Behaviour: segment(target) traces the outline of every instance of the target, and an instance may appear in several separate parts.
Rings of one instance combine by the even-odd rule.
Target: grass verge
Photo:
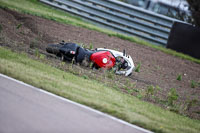
[[[200,131],[200,126],[199,128],[200,121],[191,119],[163,109],[154,105],[140,100],[134,97],[120,92],[113,88],[108,87],[94,80],[89,80],[83,77],[79,77],[67,72],[62,71],[58,69],[29,58],[26,54],[22,53],[15,53],[11,51],[4,48],[0,47],[0,73],[4,74],[32,85],[43,89],[61,96],[91,107],[112,115],[122,119],[126,121],[156,132],[164,132],[169,133],[173,132],[180,133],[188,132],[192,133],[196,133]]]
[[[106,34],[110,36],[114,36],[120,38],[124,40],[128,40],[135,43],[145,45],[149,47],[151,47],[166,53],[174,56],[179,57],[183,59],[189,60],[196,63],[200,64],[200,60],[184,54],[177,52],[173,50],[167,49],[161,46],[154,45],[150,43],[143,40],[139,39],[136,37],[132,37],[117,33],[113,32],[112,31],[100,28],[88,23],[81,20],[80,18],[72,16],[69,14],[65,12],[60,10],[55,10],[57,9],[48,6],[41,3],[37,0],[0,0],[0,7],[5,8],[13,9],[14,10],[21,12],[38,16],[48,19],[57,21],[62,23],[69,24],[76,26],[82,27],[93,30],[101,32]]]

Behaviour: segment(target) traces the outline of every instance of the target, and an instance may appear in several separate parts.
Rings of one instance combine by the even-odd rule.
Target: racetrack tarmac
[[[0,133],[41,133],[50,133],[54,132],[59,133],[65,132],[63,133],[143,133],[148,131],[138,127],[127,123],[115,118],[94,110],[87,107],[59,97],[49,93],[15,80],[8,77],[0,74]]]

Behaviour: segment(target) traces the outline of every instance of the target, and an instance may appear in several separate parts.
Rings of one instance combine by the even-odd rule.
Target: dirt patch
[[[148,101],[152,102],[165,108],[169,108],[169,92],[171,88],[175,88],[178,94],[177,96],[178,100],[174,102],[176,103],[171,110],[187,115],[193,118],[200,119],[200,87],[198,83],[200,83],[200,64],[198,64],[185,60],[169,55],[157,50],[141,45],[135,44],[131,42],[114,37],[110,37],[107,35],[99,32],[64,24],[34,16],[19,13],[5,9],[0,9],[0,24],[2,28],[0,35],[0,45],[10,48],[17,51],[23,51],[30,53],[36,49],[45,54],[45,49],[48,43],[57,43],[64,39],[67,42],[73,42],[86,45],[93,44],[95,48],[100,47],[104,47],[121,51],[124,49],[130,54],[134,61],[135,65],[141,63],[141,68],[139,73],[134,72],[131,77],[127,78],[123,78],[119,76],[116,84],[125,84],[126,86],[121,86],[122,91],[127,93],[131,89],[135,90],[131,92],[131,94]],[[58,61],[52,60],[52,64],[61,63]],[[181,81],[177,80],[178,75],[180,75]],[[131,84],[135,84],[132,86]]]

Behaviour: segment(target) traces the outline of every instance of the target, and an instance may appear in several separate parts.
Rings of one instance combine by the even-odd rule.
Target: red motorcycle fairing
[[[116,60],[114,56],[108,51],[101,51],[93,53],[90,57],[90,60],[93,62],[101,68],[105,68],[109,69],[113,67],[115,64]]]

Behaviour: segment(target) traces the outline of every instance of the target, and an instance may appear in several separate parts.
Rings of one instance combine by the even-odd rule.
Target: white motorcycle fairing
[[[128,76],[130,76],[135,68],[133,61],[130,55],[126,55],[124,51],[124,53],[117,51],[109,49],[102,48],[98,48],[95,50],[100,51],[107,51],[111,52],[116,59],[118,58],[122,58],[127,61],[128,65],[129,66],[125,69],[121,70],[122,69],[118,70],[116,70],[118,69],[114,67],[116,75],[117,74]]]

